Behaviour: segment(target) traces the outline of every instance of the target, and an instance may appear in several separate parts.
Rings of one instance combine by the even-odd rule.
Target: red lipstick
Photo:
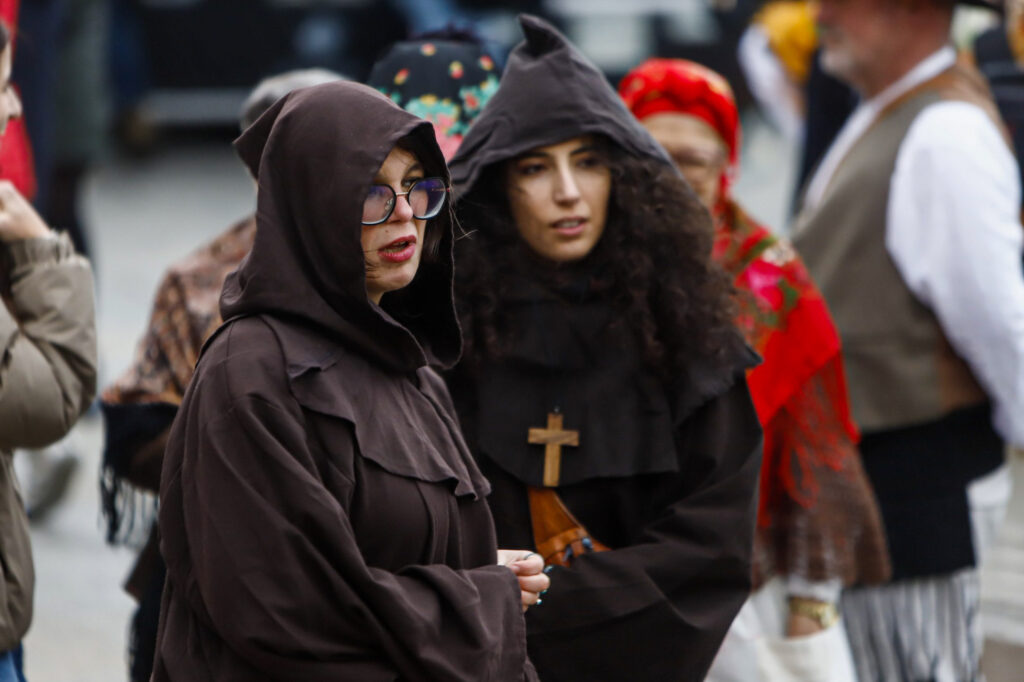
[[[415,235],[409,235],[411,236],[401,237],[380,248],[378,252],[382,260],[393,263],[402,263],[411,259],[415,253],[416,249],[417,239]]]

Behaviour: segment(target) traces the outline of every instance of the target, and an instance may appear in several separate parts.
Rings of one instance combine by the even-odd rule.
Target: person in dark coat
[[[101,508],[107,524],[108,543],[129,545],[144,532],[149,534],[123,587],[139,604],[130,621],[127,659],[130,682],[149,682],[152,674],[165,569],[159,550],[159,532],[155,522],[156,500],[151,505],[147,495],[159,493],[161,469],[170,429],[196,365],[203,342],[220,327],[219,296],[227,275],[236,270],[253,245],[256,228],[256,214],[251,213],[168,268],[157,289],[148,326],[137,347],[132,365],[99,395],[106,434],[100,476]],[[340,75],[321,69],[290,71],[264,79],[252,90],[240,113],[240,130],[246,129],[281,97],[293,90],[342,79]]]
[[[458,242],[456,288],[467,351],[449,382],[469,445],[493,488],[490,499],[500,543],[532,547],[546,559],[552,584],[541,605],[526,612],[529,655],[544,682],[577,680],[702,681],[731,621],[749,594],[761,434],[744,375],[758,361],[733,325],[730,278],[711,261],[712,229],[709,215],[662,150],[623,105],[600,72],[559,33],[539,18],[522,16],[526,40],[514,49],[497,92],[469,131],[452,163],[459,223],[468,236]]]
[[[490,489],[461,438],[448,392],[432,366],[449,367],[461,353],[460,333],[452,297],[452,218],[446,208],[448,174],[431,126],[364,85],[331,83],[293,92],[274,105],[235,141],[238,152],[259,182],[256,235],[251,253],[226,281],[220,302],[224,323],[206,344],[171,431],[161,473],[161,548],[167,567],[153,681],[300,680],[515,681],[537,679],[526,657],[523,611],[548,584],[540,559],[524,551],[498,553],[486,496]]]

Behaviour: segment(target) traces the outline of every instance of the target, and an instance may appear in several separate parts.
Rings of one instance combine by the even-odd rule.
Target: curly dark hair
[[[464,357],[472,366],[504,356],[508,328],[502,312],[514,286],[512,273],[525,274],[556,288],[582,270],[600,273],[622,327],[633,331],[648,367],[660,372],[681,370],[697,359],[721,365],[741,339],[733,324],[734,292],[729,276],[710,258],[714,231],[707,211],[685,181],[658,159],[633,157],[614,144],[603,142],[604,152],[613,176],[605,231],[594,250],[578,264],[556,266],[535,255],[516,232],[504,186],[505,163],[488,167],[473,189],[459,200],[456,211],[465,236],[457,244],[456,293],[465,342]]]

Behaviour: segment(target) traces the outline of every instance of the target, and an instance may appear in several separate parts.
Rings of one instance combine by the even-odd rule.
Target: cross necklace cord
[[[547,414],[547,427],[532,427],[528,429],[528,444],[544,444],[543,487],[558,487],[560,481],[562,446],[579,447],[579,430],[564,430],[563,425],[563,416],[560,405],[561,400],[554,400],[554,409]],[[553,365],[554,355],[545,335],[544,349],[549,365]],[[536,301],[533,306],[534,315],[538,318],[534,321],[543,329],[543,322],[537,314],[539,310]]]

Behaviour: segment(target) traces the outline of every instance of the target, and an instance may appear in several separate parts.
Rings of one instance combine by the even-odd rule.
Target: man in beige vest
[[[1003,442],[1024,443],[1024,232],[1019,221],[1020,189],[1015,161],[1004,138],[992,100],[976,72],[958,64],[948,38],[955,0],[821,0],[817,12],[825,69],[854,87],[863,98],[810,180],[794,230],[794,241],[829,304],[842,338],[854,416],[863,430],[862,455],[883,512],[894,568],[893,582],[881,587],[852,589],[844,596],[843,610],[861,682],[965,682],[979,679],[981,641],[977,563],[1000,520],[1011,490]]]

